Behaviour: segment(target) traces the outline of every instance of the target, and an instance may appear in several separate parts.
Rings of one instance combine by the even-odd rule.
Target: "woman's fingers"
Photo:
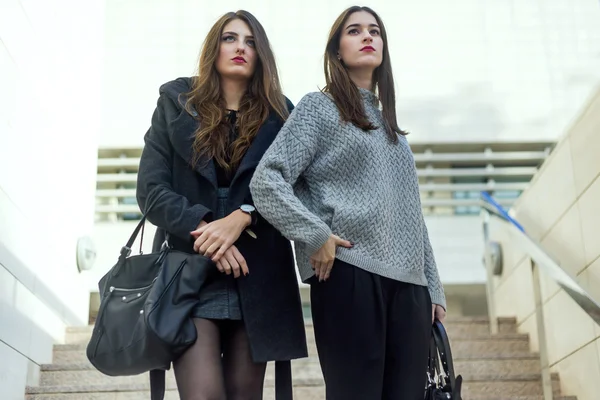
[[[194,245],[193,247],[195,252],[202,254],[200,251],[201,246],[205,243],[206,239],[206,237],[198,236],[200,237],[195,238]]]
[[[200,254],[202,254],[208,257],[212,257],[222,246],[222,242],[218,241],[215,241],[209,244],[207,240],[200,248]]]
[[[202,235],[206,229],[207,224],[204,225],[191,232],[189,233],[196,238]]]
[[[218,272],[224,273],[225,271],[224,267],[223,266],[222,261],[220,261],[216,263],[217,269],[220,271]]]
[[[312,266],[316,276],[320,282],[329,279],[333,266],[335,258],[332,258],[328,261],[324,261],[312,258],[314,259],[310,259],[311,266]]]
[[[221,272],[225,272],[228,276],[229,275],[232,273],[232,266],[231,266],[226,258],[222,258],[218,263],[217,261],[217,265],[221,264],[223,268],[223,271]]]
[[[326,274],[328,266],[328,262],[320,262],[319,280],[322,281],[326,280],[325,279]]]
[[[212,258],[215,262],[219,260],[230,248],[233,244],[230,237],[226,237],[219,241],[219,245],[220,245],[219,249],[213,254]]]
[[[334,261],[332,260],[333,261],[328,262],[326,266],[324,277],[324,280],[328,280],[329,278],[333,267]]]
[[[236,260],[240,267],[241,273],[243,273],[246,277],[249,273],[249,269],[245,259],[241,253],[239,251],[236,246],[231,246],[231,252]]]
[[[350,242],[350,241],[342,239],[339,237],[335,235],[333,235],[336,246],[339,246],[347,248],[351,248],[353,247],[353,243]]]
[[[321,279],[320,277],[321,269],[321,264],[319,261],[315,260],[314,261],[314,268],[315,274],[319,281],[320,283]]]
[[[224,255],[221,260],[225,260],[231,267],[231,269],[233,273],[235,278],[239,277],[239,273],[240,267],[238,262],[231,251],[227,251]]]
[[[435,316],[439,321],[443,323],[446,317],[446,310],[440,305],[435,305]]]

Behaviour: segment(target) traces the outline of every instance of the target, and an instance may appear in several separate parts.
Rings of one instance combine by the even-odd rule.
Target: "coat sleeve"
[[[315,252],[327,241],[331,234],[331,230],[326,223],[308,209],[295,195],[293,186],[309,166],[318,150],[318,139],[320,135],[319,105],[314,96],[307,95],[298,104],[263,157],[256,170],[250,184],[250,188],[258,210],[264,218],[268,221],[288,239],[306,244],[308,250],[311,254]]]
[[[201,204],[191,204],[187,198],[175,192],[172,187],[173,175],[172,169],[174,153],[169,137],[165,115],[178,111],[172,101],[164,94],[159,97],[156,108],[152,117],[151,125],[144,138],[145,145],[142,153],[138,172],[136,197],[141,210],[148,212],[147,218],[151,223],[184,240],[191,239],[190,232],[194,230],[203,219],[209,222],[212,218],[212,213],[210,209]],[[145,208],[152,205],[150,211]]]

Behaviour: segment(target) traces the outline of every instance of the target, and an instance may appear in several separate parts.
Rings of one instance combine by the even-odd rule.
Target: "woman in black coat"
[[[281,92],[273,54],[263,27],[249,12],[240,11],[224,15],[212,28],[207,37],[201,55],[198,77],[180,78],[162,85],[151,127],[147,132],[138,175],[137,197],[141,210],[158,199],[148,214],[148,219],[158,228],[154,243],[159,248],[168,233],[169,246],[181,251],[198,252],[212,258],[218,271],[199,293],[199,303],[193,313],[199,340],[173,365],[181,399],[262,399],[266,361],[286,361],[307,356],[305,332],[292,250],[289,241],[255,211],[249,189],[249,182],[263,154],[272,142],[293,107]],[[289,371],[289,363],[281,363],[277,372]]]

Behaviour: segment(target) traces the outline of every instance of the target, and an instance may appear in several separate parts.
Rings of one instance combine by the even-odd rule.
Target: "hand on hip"
[[[319,282],[327,280],[330,276],[334,261],[337,247],[340,246],[347,248],[352,248],[353,244],[350,242],[332,234],[324,245],[310,257],[310,262],[315,272],[315,276],[318,278]]]

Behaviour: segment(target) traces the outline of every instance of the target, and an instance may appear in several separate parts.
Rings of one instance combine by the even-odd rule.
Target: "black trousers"
[[[319,283],[314,277],[311,282],[311,305],[316,343],[322,371],[325,379],[327,400],[422,400],[424,396],[429,346],[432,327],[431,299],[427,288],[393,280],[373,274],[336,259],[329,281]]]

